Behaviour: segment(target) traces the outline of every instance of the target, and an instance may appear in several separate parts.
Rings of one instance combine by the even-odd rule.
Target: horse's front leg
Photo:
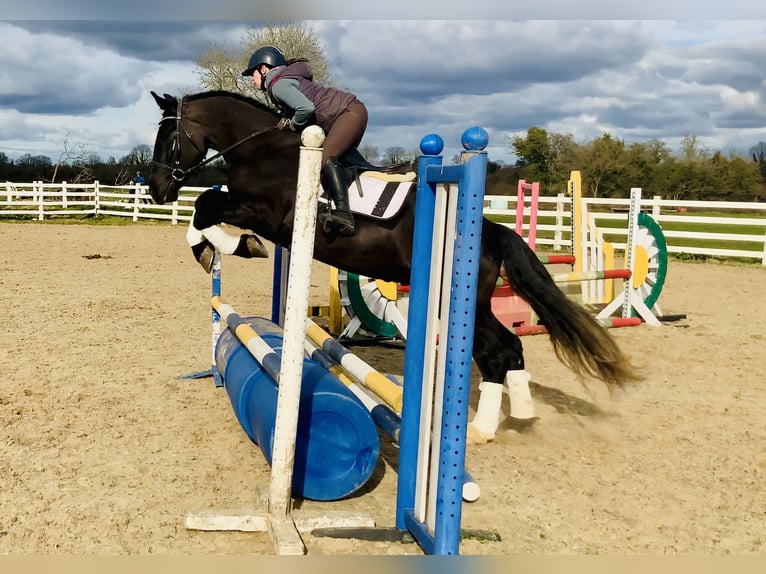
[[[268,257],[268,251],[259,238],[253,234],[230,235],[223,230],[220,225],[223,221],[226,210],[230,210],[235,207],[227,193],[213,188],[207,190],[200,195],[195,202],[195,211],[187,232],[186,238],[196,259],[207,273],[211,272],[213,259],[216,248],[221,254],[234,255],[245,258],[255,258]]]

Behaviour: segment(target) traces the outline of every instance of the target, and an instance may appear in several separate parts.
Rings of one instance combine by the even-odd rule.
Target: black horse
[[[274,129],[279,117],[277,113],[253,99],[229,92],[213,91],[186,96],[179,101],[173,96],[152,94],[163,112],[156,138],[149,187],[153,199],[160,204],[174,201],[187,176],[213,157],[223,156],[228,165],[227,193],[210,189],[196,199],[193,227],[199,230],[225,223],[249,230],[278,245],[289,247],[291,241],[300,141],[299,134]],[[600,379],[609,387],[620,387],[641,378],[610,335],[585,308],[568,298],[554,282],[539,258],[514,231],[484,218],[482,233],[482,245],[476,306],[473,357],[484,381],[503,384],[506,372],[525,368],[521,340],[503,325],[491,312],[491,300],[502,265],[514,291],[528,301],[547,329],[557,357],[583,381],[588,377]],[[349,237],[327,234],[318,228],[315,240],[314,259],[350,272],[383,280],[409,284],[414,223],[415,193],[410,193],[402,209],[391,220],[377,220],[357,215],[356,234]],[[204,159],[209,149],[218,150],[217,155]]]

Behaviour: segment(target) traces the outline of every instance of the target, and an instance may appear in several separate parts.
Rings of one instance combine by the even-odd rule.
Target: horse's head
[[[207,151],[205,137],[195,129],[193,123],[185,119],[183,101],[179,102],[175,97],[167,94],[161,97],[152,91],[152,95],[162,111],[162,116],[156,136],[150,176],[148,180],[148,186],[152,197],[156,203],[161,204],[177,200],[179,190],[184,183],[190,172],[204,157]]]

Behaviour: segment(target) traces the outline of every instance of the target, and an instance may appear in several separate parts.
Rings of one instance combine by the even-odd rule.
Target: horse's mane
[[[222,90],[211,90],[186,96],[186,101],[192,101],[216,97],[228,97],[245,103],[276,116],[280,115],[278,111],[273,109],[257,99],[239,93]]]

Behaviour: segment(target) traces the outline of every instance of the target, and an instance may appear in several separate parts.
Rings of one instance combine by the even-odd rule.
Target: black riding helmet
[[[267,45],[259,48],[252,54],[249,60],[247,69],[242,72],[241,76],[252,76],[256,68],[262,64],[272,67],[282,66],[286,65],[286,59],[283,53],[276,47]]]

